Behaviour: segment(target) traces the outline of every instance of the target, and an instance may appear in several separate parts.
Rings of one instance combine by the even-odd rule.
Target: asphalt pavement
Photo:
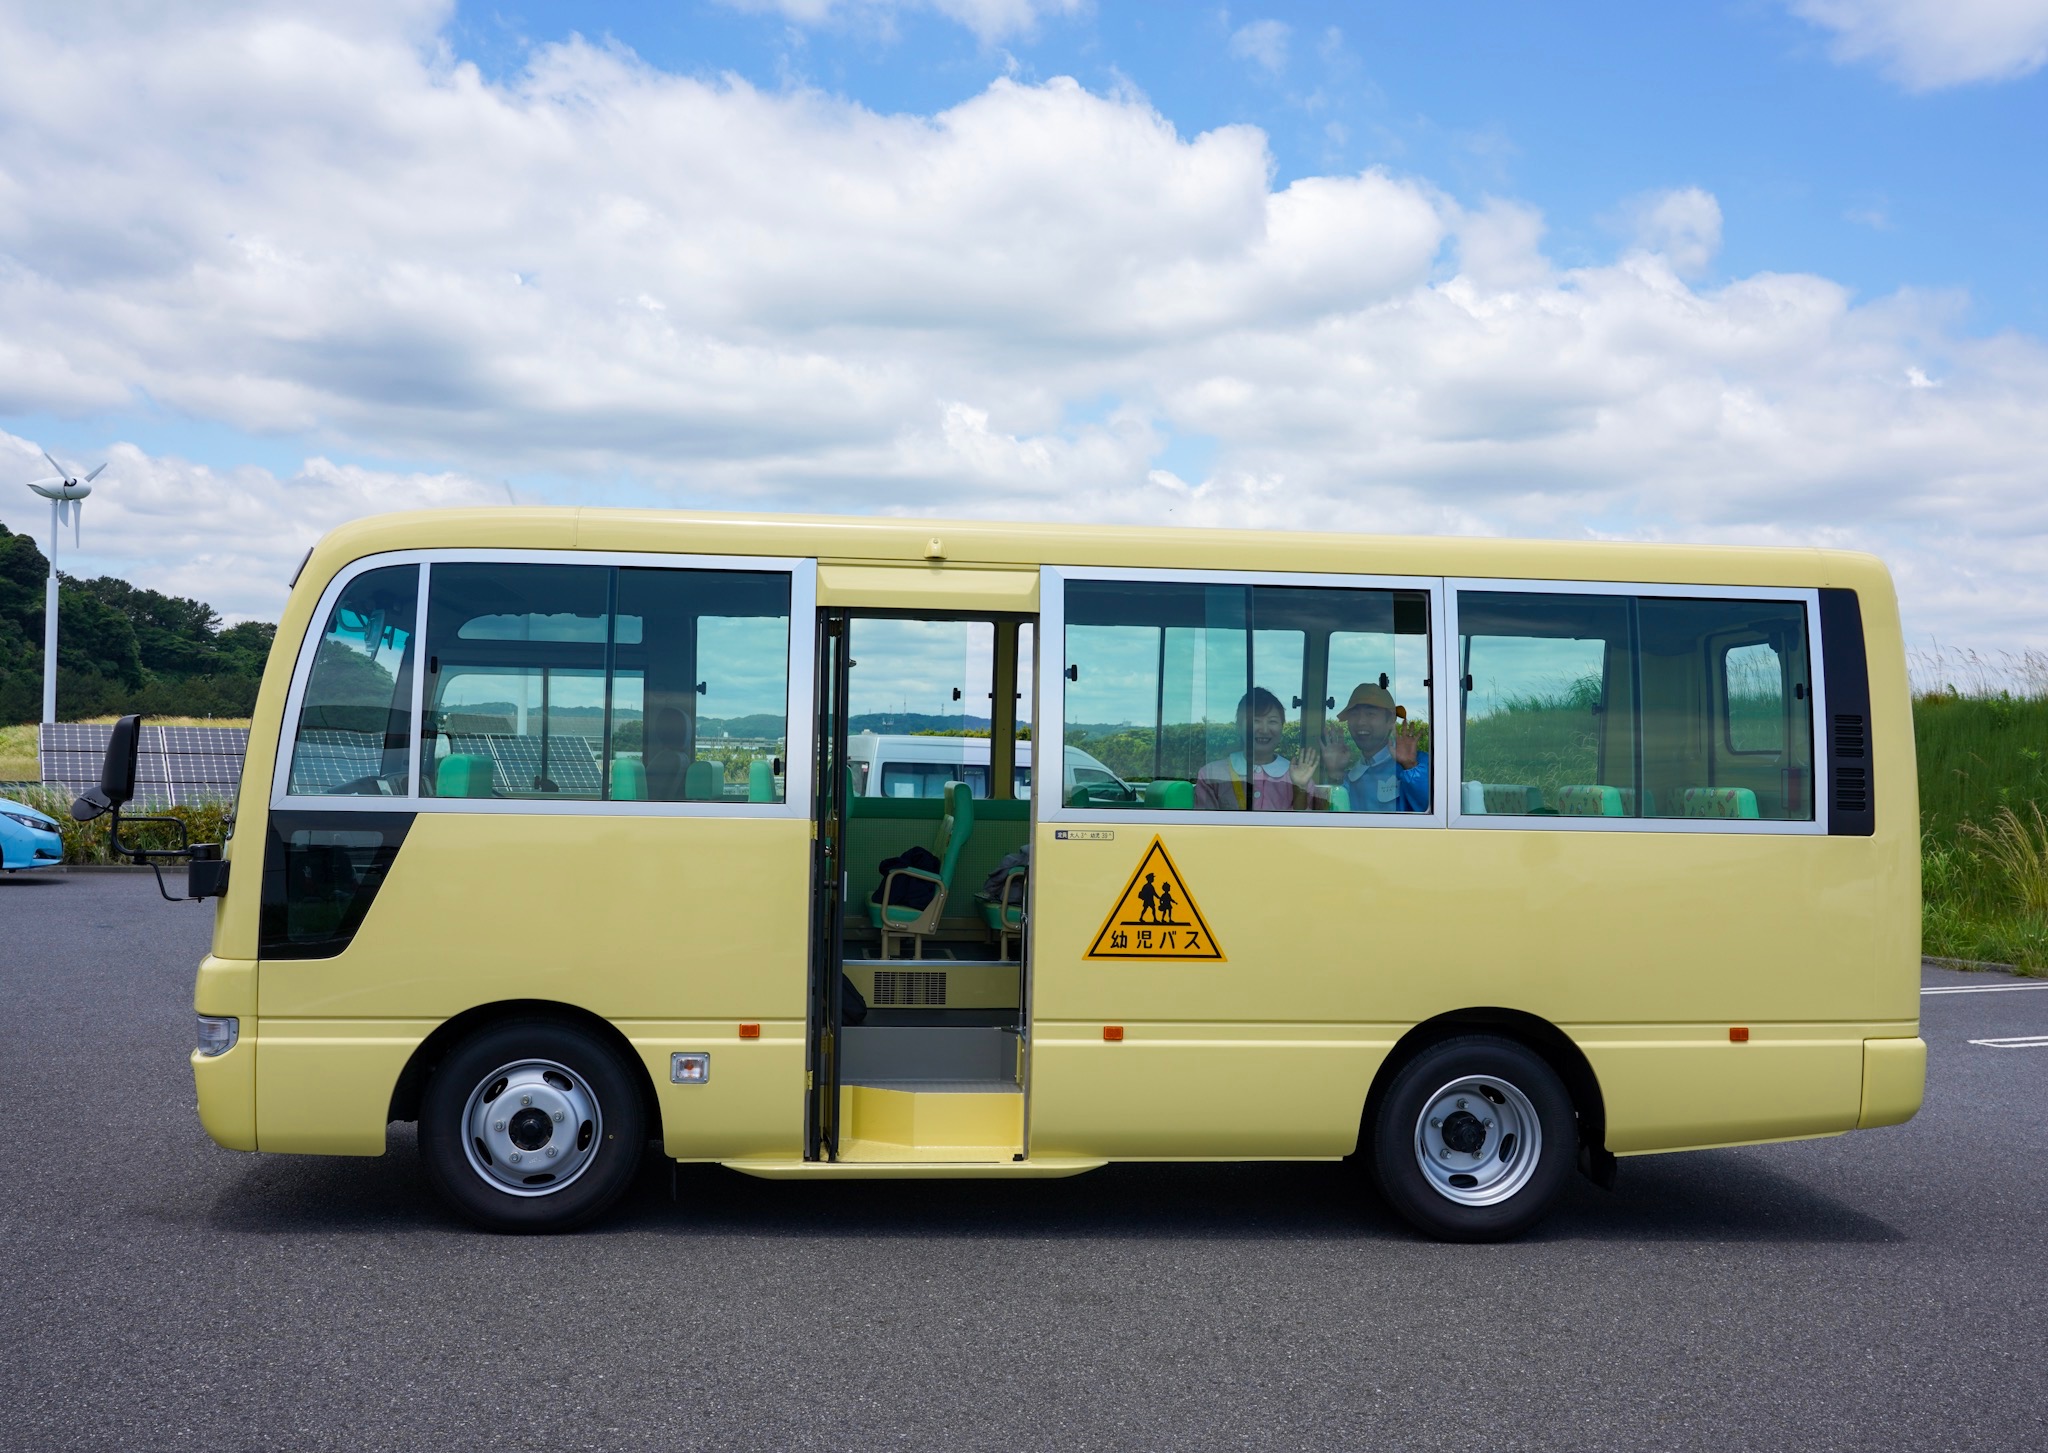
[[[1460,1449],[2020,1449],[2048,1447],[2047,1047],[1971,1042],[2048,1036],[2048,983],[1929,968],[1922,1014],[1931,1055],[1928,1105],[1911,1125],[1822,1141],[1624,1160],[1613,1192],[1576,1182],[1550,1221],[1513,1245],[1456,1248],[1418,1240],[1337,1165],[1115,1166],[1064,1182],[784,1184],[653,1160],[620,1212],[590,1232],[547,1240],[485,1236],[453,1221],[430,1196],[403,1126],[383,1159],[271,1157],[218,1150],[196,1123],[188,1068],[192,971],[208,939],[210,908],[162,902],[147,875],[0,876],[0,1447],[11,1449]]]

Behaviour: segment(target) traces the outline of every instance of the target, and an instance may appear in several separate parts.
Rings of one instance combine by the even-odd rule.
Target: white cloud
[[[1921,92],[1970,83],[2006,81],[2029,75],[2048,62],[2048,0],[1788,0],[1792,12],[1832,33],[1835,57],[1849,63],[1873,62],[1889,77],[1910,91]]]
[[[130,444],[117,444],[104,454],[107,466],[84,505],[76,551],[69,530],[61,541],[59,567],[68,575],[117,573],[160,590],[206,601],[230,619],[276,619],[292,571],[302,554],[329,528],[352,519],[391,510],[507,503],[503,485],[452,473],[381,472],[311,458],[288,479],[254,467],[220,471],[179,459],[148,456]],[[49,550],[48,507],[25,491],[0,491],[0,522]],[[35,443],[0,430],[0,479],[47,472]]]
[[[1042,17],[1078,13],[1084,0],[717,0],[721,4],[746,11],[776,13],[797,24],[815,26],[841,21],[889,26],[902,11],[928,11],[966,26],[985,44],[1033,33]]]
[[[1630,203],[1620,255],[1569,269],[1543,255],[1541,213],[1510,197],[1466,207],[1423,180],[1378,172],[1303,178],[1276,190],[1263,135],[1239,126],[1184,137],[1138,96],[1005,81],[935,116],[882,116],[833,97],[666,75],[619,51],[579,43],[539,50],[527,75],[495,85],[433,44],[440,7],[389,6],[340,30],[303,12],[213,11],[204,23],[131,7],[0,14],[0,417],[50,411],[102,416],[133,403],[302,443],[311,460],[290,477],[118,451],[85,522],[97,567],[253,614],[272,612],[304,543],[338,518],[422,502],[499,503],[502,475],[557,478],[561,500],[1107,521],[1841,544],[1876,548],[1895,564],[1917,631],[1982,646],[2048,644],[2048,349],[2029,336],[1968,336],[1955,298],[1909,293],[1865,303],[1825,277],[1764,273],[1706,286],[1723,224],[1717,199],[1691,187]],[[1216,441],[1204,479],[1162,459],[1176,437]],[[327,464],[380,454],[435,462],[426,474]],[[0,519],[41,534],[41,517],[0,489]],[[56,103],[91,84],[90,112]]]
[[[1706,270],[1721,247],[1722,214],[1717,199],[1698,187],[1669,190],[1634,200],[1628,209],[1628,221],[1638,248],[1665,260],[1676,273],[1694,277]]]
[[[1286,23],[1270,18],[1251,22],[1236,30],[1230,35],[1229,48],[1234,56],[1252,61],[1270,75],[1279,76],[1287,67],[1291,29]]]

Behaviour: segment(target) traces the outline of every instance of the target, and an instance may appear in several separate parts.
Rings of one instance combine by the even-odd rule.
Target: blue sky
[[[1729,219],[1715,272],[1726,277],[1768,270],[1820,272],[1873,297],[1907,286],[1966,291],[1968,330],[2048,332],[2048,285],[2040,259],[2048,221],[2048,75],[1911,93],[1874,68],[1832,61],[1827,31],[1767,2],[1537,5],[1501,0],[1439,5],[1274,4],[1240,7],[1099,4],[991,42],[935,12],[891,12],[885,24],[854,10],[821,27],[699,0],[600,3],[462,4],[448,36],[457,53],[500,78],[524,69],[534,43],[584,36],[615,41],[662,69],[712,76],[731,71],[762,87],[811,85],[885,112],[933,113],[977,93],[998,76],[1072,76],[1098,92],[1135,86],[1185,134],[1248,123],[1266,132],[1281,185],[1303,176],[1380,166],[1426,176],[1467,200],[1498,193],[1536,202],[1549,220],[1551,252],[1566,266],[1611,255],[1625,197],[1694,184],[1716,195]],[[1231,38],[1259,25],[1286,27],[1263,47]]]
[[[666,3],[238,0],[200,10],[0,0],[0,472],[40,475],[39,449],[109,468],[88,508],[79,565],[211,600],[233,616],[274,615],[299,552],[341,519],[406,506],[548,502],[1831,546],[1876,550],[1893,566],[1913,639],[1989,651],[2048,648],[2048,297],[2037,263],[2048,207],[2048,0],[1731,0],[1728,4],[1180,7],[1081,0],[670,0]],[[47,533],[28,492],[0,487],[0,523]]]

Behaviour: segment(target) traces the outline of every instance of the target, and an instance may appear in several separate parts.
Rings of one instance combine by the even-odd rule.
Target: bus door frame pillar
[[[839,1074],[843,1000],[843,927],[847,881],[844,828],[848,809],[846,752],[850,633],[848,613],[837,609],[820,609],[816,623],[816,690],[813,702],[817,764],[813,817],[811,950],[804,1159],[836,1161],[839,1151]]]

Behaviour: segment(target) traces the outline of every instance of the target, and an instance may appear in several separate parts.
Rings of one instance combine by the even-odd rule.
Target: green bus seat
[[[1193,783],[1185,780],[1162,779],[1148,782],[1144,790],[1144,802],[1147,807],[1168,810],[1191,810],[1195,807]]]
[[[616,801],[647,801],[647,779],[644,765],[641,761],[632,759],[616,759],[611,763],[610,780],[610,799]]]
[[[977,907],[984,923],[997,943],[1001,961],[1021,960],[1021,935],[1025,916],[1028,869],[1020,866],[1009,870],[1004,876],[1000,892],[992,897],[977,895]]]
[[[457,798],[491,798],[494,794],[493,782],[494,764],[491,757],[479,754],[453,754],[441,760],[436,775],[436,796]]]
[[[1611,786],[1601,785],[1570,785],[1557,788],[1557,803],[1559,816],[1585,816],[1620,817],[1625,815],[1621,790]]]
[[[1683,815],[1690,818],[1757,819],[1759,814],[1754,792],[1747,788],[1714,788],[1694,787],[1683,791]]]
[[[772,803],[775,799],[774,778],[772,764],[766,760],[757,759],[749,762],[747,802],[752,803]]]
[[[922,958],[922,939],[938,929],[956,868],[973,829],[974,800],[967,784],[952,782],[945,785],[943,811],[930,849],[941,865],[936,874],[912,868],[893,868],[868,904],[870,921],[881,933],[883,958],[892,957],[897,941],[908,941],[914,958]],[[935,885],[931,901],[921,909],[890,903],[893,885],[901,877],[917,878]]]
[[[713,801],[722,799],[724,776],[721,764],[707,759],[699,759],[692,762],[687,770],[684,786],[684,800],[689,801]]]

